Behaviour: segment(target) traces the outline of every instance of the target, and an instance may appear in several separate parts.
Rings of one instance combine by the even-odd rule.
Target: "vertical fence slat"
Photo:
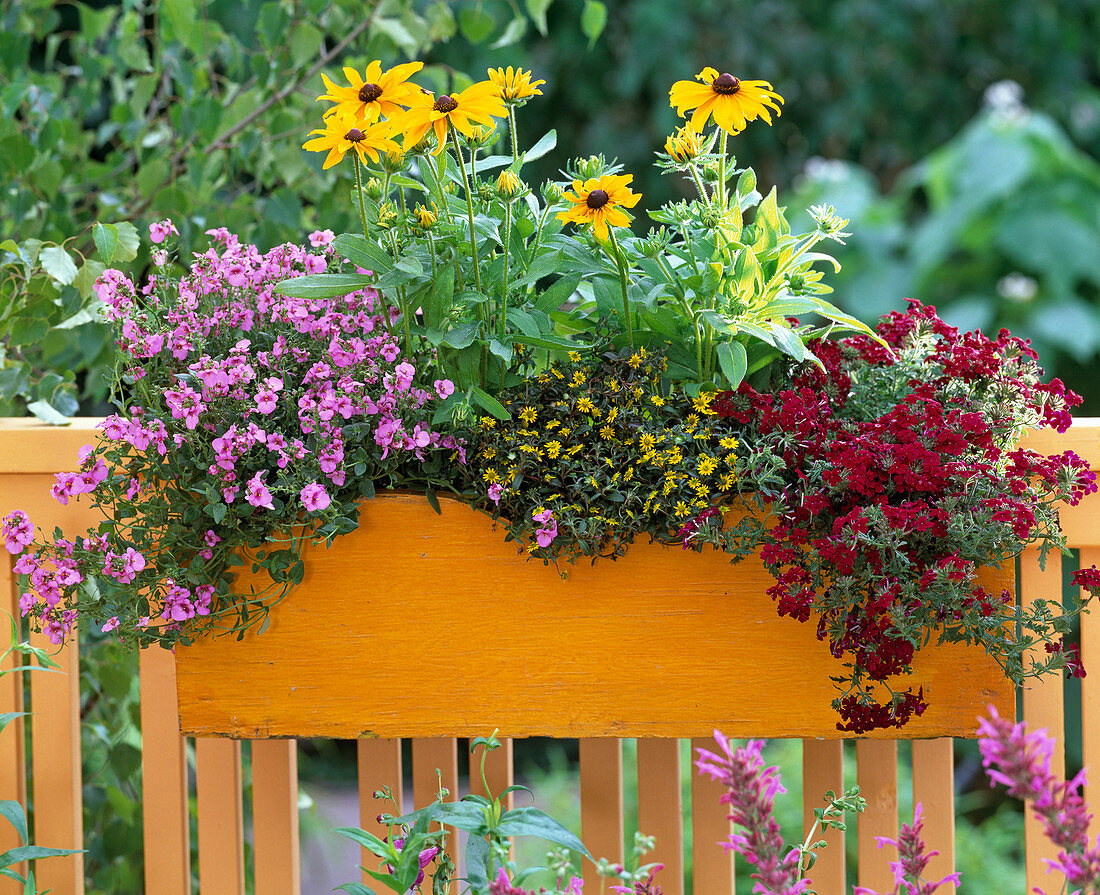
[[[579,742],[581,813],[581,838],[595,860],[604,857],[613,862],[621,862],[623,858],[623,775],[621,740],[614,738],[581,738]],[[584,862],[584,892],[601,892],[601,882],[591,862]]]
[[[197,792],[199,884],[201,895],[243,895],[244,889],[242,780],[241,775],[241,745],[239,741],[217,738],[203,737],[195,739]]]
[[[33,768],[32,795],[35,806],[34,831],[35,844],[55,848],[83,849],[81,745],[80,739],[78,642],[75,630],[68,644],[59,650],[42,633],[31,633],[31,643],[47,651],[60,667],[58,671],[30,672],[32,712],[31,735]],[[84,891],[83,854],[40,861],[36,868],[36,881],[40,889],[53,889],[55,895],[81,895]]]
[[[16,717],[0,734],[0,800],[14,800],[26,807],[25,750],[25,731],[23,719]],[[0,713],[23,712],[23,673],[11,672],[0,676]],[[18,593],[12,570],[12,558],[4,554],[0,559],[0,607],[18,620]],[[22,844],[14,828],[9,824],[0,822],[0,854]],[[22,887],[14,880],[0,878],[0,894],[15,895],[22,892]],[[0,663],[0,670],[4,671],[18,667],[22,663],[20,654],[14,653]],[[0,613],[0,622],[7,628],[8,619]],[[19,865],[15,870],[25,874],[25,865]],[[7,649],[6,642],[1,648]]]
[[[1051,760],[1051,771],[1057,777],[1065,776],[1064,748],[1063,678],[1061,674],[1053,674],[1038,681],[1030,680],[1023,689],[1023,715],[1030,730],[1044,729],[1058,741]],[[1046,556],[1046,569],[1039,569],[1038,549],[1030,548],[1022,555],[1020,562],[1021,597],[1025,606],[1038,598],[1059,599],[1062,591],[1061,568],[1061,555],[1054,550]],[[1033,815],[1029,807],[1025,813],[1026,882],[1028,891],[1049,884],[1050,880],[1043,858],[1056,858],[1057,850],[1043,834],[1041,824]],[[1033,652],[1036,659],[1047,658],[1041,647]]]
[[[142,746],[144,861],[146,895],[189,895],[191,888],[189,808],[186,760],[186,740],[179,732],[174,655],[170,651],[153,647],[141,651],[140,662]]]
[[[940,853],[931,858],[925,875],[926,879],[938,880],[955,871],[955,813],[953,739],[948,737],[928,740],[914,740],[912,744],[913,804],[921,803],[924,822],[923,837],[929,849]]]
[[[1083,764],[1090,769],[1090,778],[1085,787],[1085,797],[1087,802],[1094,807],[1089,829],[1089,837],[1093,842],[1100,833],[1100,779],[1096,776],[1100,768],[1100,673],[1089,673],[1081,682],[1082,739],[1083,743]],[[1100,608],[1093,604],[1090,612],[1081,615],[1081,653],[1085,669],[1091,672],[1094,665],[1100,672]],[[1081,547],[1080,552],[1080,568],[1087,568],[1095,565],[1100,569],[1100,547]]]
[[[874,837],[884,835],[895,836],[898,827],[897,774],[897,749],[895,741],[859,740],[856,745],[857,759],[857,781],[867,805],[865,812],[858,818],[858,872],[859,884],[880,891],[892,891],[895,879],[888,863],[897,859],[896,849],[890,846],[879,849]]]
[[[436,769],[442,771],[442,785],[450,792],[446,801],[456,801],[459,797],[458,784],[457,740],[453,738],[413,738],[412,743],[412,760],[414,807],[420,808],[434,802],[439,784]],[[461,865],[461,850],[457,832],[451,827],[447,850],[456,867]],[[449,888],[450,895],[457,895],[458,883],[453,880]]]
[[[720,844],[728,839],[732,826],[728,818],[728,808],[719,801],[726,791],[722,784],[693,771],[691,778],[692,808],[692,850],[693,860],[692,891],[701,895],[730,895],[734,890],[734,854],[725,850]],[[694,762],[697,747],[715,751],[715,741],[706,737],[691,740],[691,755]]]
[[[840,795],[844,790],[843,740],[803,739],[803,837],[807,836],[815,823],[813,809],[825,807],[824,796],[828,790]],[[846,884],[845,851],[845,833],[833,828],[822,833],[820,828],[814,836],[815,842],[823,839],[828,843],[824,850],[818,852],[816,862],[807,875],[812,880],[815,890],[825,893],[844,893]]]
[[[639,738],[637,742],[638,808],[638,826],[641,833],[656,837],[656,850],[643,858],[647,862],[659,862],[665,865],[657,879],[665,895],[683,895],[683,845],[680,740]]]
[[[400,816],[404,809],[402,774],[401,740],[396,738],[365,738],[357,741],[357,770],[359,797],[360,827],[382,839],[390,833],[388,827],[377,822],[377,816],[384,813]],[[361,851],[362,881],[367,885],[373,881],[365,871],[378,869],[379,859],[363,847]],[[396,805],[374,798],[373,793],[388,786],[396,801]]]
[[[264,895],[300,895],[300,854],[298,801],[297,740],[256,740],[252,742],[253,814],[255,891]]]

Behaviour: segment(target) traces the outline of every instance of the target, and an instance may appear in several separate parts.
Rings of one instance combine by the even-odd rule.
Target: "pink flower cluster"
[[[536,513],[532,516],[535,521],[540,523],[540,527],[536,532],[536,539],[538,547],[544,548],[550,545],[558,533],[558,528],[556,518],[551,510],[546,509],[541,512]]]
[[[924,881],[923,875],[929,861],[940,852],[934,851],[925,851],[926,846],[921,837],[923,827],[922,804],[918,802],[915,807],[913,824],[902,824],[896,839],[880,835],[876,839],[878,847],[892,846],[897,849],[899,860],[890,862],[890,866],[895,878],[895,884],[889,895],[933,895],[942,885],[949,884],[957,888],[960,884],[959,872],[952,872],[936,882]],[[867,887],[855,886],[852,895],[879,895],[875,891]]]

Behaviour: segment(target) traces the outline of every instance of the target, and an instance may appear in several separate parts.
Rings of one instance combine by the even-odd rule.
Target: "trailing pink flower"
[[[28,515],[22,511],[14,511],[4,518],[1,530],[5,540],[5,547],[9,553],[16,555],[22,553],[24,549],[34,541],[34,527]]]
[[[537,522],[541,523],[541,527],[536,531],[536,540],[538,547],[543,548],[548,547],[558,534],[558,528],[556,519],[552,511],[548,509],[533,515],[533,519]]]
[[[171,220],[167,219],[162,221],[152,223],[149,228],[150,239],[153,243],[158,244],[162,243],[170,235],[174,235],[178,236],[179,232]]]
[[[322,484],[315,482],[311,482],[304,487],[300,493],[300,498],[303,505],[309,512],[318,512],[328,508],[331,503],[331,499]]]
[[[273,496],[263,480],[267,472],[258,472],[247,482],[245,491],[246,501],[254,507],[274,510]]]

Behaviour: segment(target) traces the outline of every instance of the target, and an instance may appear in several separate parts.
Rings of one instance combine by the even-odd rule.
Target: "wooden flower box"
[[[837,694],[830,680],[841,668],[809,625],[778,617],[766,591],[773,579],[755,558],[732,566],[727,556],[708,549],[703,554],[637,541],[621,560],[550,567],[525,558],[491,519],[456,501],[444,500],[438,516],[420,495],[384,494],[363,506],[360,529],[326,546],[308,546],[306,577],[276,608],[264,634],[206,639],[176,650],[181,730],[188,735],[241,737],[314,736],[340,738],[412,736],[480,736],[498,727],[502,736],[617,737],[708,736],[716,726],[732,737],[837,737],[837,716],[830,704]],[[972,736],[976,717],[992,703],[1003,716],[1014,717],[1015,689],[981,648],[948,645],[923,649],[903,686],[923,684],[929,709],[901,730],[875,731],[878,738]],[[1014,588],[1011,565],[1003,570],[984,569],[980,578],[989,589]]]

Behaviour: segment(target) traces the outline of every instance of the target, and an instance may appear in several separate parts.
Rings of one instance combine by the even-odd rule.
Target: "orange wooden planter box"
[[[419,495],[382,495],[362,506],[360,529],[326,546],[307,546],[306,578],[273,612],[269,630],[243,639],[211,638],[176,650],[180,727],[189,735],[368,737],[484,736],[498,727],[502,736],[659,737],[709,736],[715,726],[730,736],[837,737],[832,676],[841,669],[810,625],[779,618],[766,590],[773,580],[756,558],[732,566],[727,555],[708,549],[703,554],[637,541],[621,560],[561,566],[568,575],[521,556],[491,519],[456,501],[443,500],[441,517]],[[1014,688],[979,647],[928,647],[917,655],[911,684],[922,684],[930,708],[900,731],[877,731],[881,738],[973,735],[977,717],[992,702],[1003,716],[1014,717]],[[1014,587],[1011,570],[983,570],[983,582],[998,589]]]

